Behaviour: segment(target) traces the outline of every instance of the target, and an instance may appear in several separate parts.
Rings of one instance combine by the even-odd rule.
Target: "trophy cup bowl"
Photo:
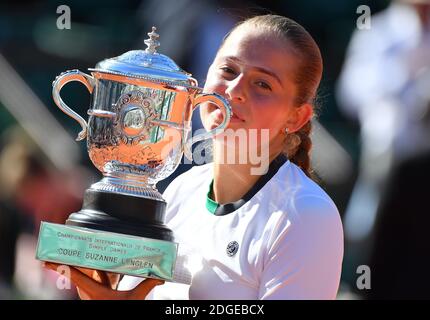
[[[173,174],[180,162],[185,151],[189,158],[192,144],[212,137],[221,132],[229,123],[231,112],[228,102],[220,95],[203,93],[196,80],[180,68],[168,57],[156,52],[158,35],[155,26],[149,34],[150,39],[145,40],[146,50],[133,50],[116,57],[101,61],[94,68],[90,68],[91,75],[75,70],[66,71],[58,76],[53,83],[53,98],[57,106],[81,125],[82,129],[76,140],[87,139],[87,149],[92,162],[104,177],[85,191],[82,209],[68,217],[65,226],[42,222],[36,257],[43,260],[127,274],[172,280],[177,248],[173,233],[164,223],[166,203],[156,188],[156,182]],[[191,118],[194,110],[202,103],[213,103],[221,109],[225,119],[218,127],[201,135],[189,137]],[[73,80],[85,85],[91,95],[91,105],[88,111],[88,122],[66,105],[59,95],[62,87]]]

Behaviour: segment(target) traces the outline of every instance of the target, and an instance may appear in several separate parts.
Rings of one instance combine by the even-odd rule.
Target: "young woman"
[[[225,134],[215,137],[213,147],[213,163],[194,167],[174,180],[163,194],[168,204],[166,219],[180,246],[192,247],[198,259],[194,261],[192,284],[181,291],[178,284],[171,283],[153,288],[163,282],[152,279],[146,279],[130,291],[113,290],[118,281],[101,272],[72,270],[72,280],[79,287],[81,298],[100,299],[144,299],[151,290],[151,298],[218,299],[335,299],[339,285],[343,253],[343,232],[338,210],[328,195],[311,179],[310,156],[311,143],[310,134],[314,107],[313,103],[322,74],[322,58],[318,47],[306,30],[291,19],[274,15],[265,15],[249,19],[236,26],[225,38],[208,72],[204,91],[220,93],[231,103],[233,114],[227,132],[243,131],[248,135],[247,148]],[[207,130],[217,127],[223,117],[215,106],[209,104],[201,107],[202,122]],[[260,165],[264,170],[256,171],[256,165],[251,156],[253,152],[262,155]],[[235,152],[235,156],[226,161],[227,152]],[[47,268],[57,268],[52,264],[47,264]]]

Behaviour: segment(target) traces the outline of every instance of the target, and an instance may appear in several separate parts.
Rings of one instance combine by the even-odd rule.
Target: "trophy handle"
[[[200,134],[193,137],[190,137],[184,145],[184,151],[185,155],[188,159],[192,160],[191,146],[197,142],[211,138],[224,131],[230,121],[231,115],[231,107],[228,101],[222,96],[216,93],[212,94],[203,93],[197,94],[193,102],[193,111],[201,104],[205,102],[211,102],[219,107],[224,117],[222,123],[217,127],[205,133]]]
[[[61,98],[60,93],[62,87],[68,83],[73,81],[77,81],[85,85],[89,92],[92,94],[94,85],[94,78],[78,70],[71,70],[64,72],[57,76],[53,83],[53,88],[52,93],[55,104],[65,113],[69,116],[77,121],[81,125],[82,129],[77,136],[76,141],[79,141],[85,139],[87,135],[87,122],[78,114],[65,104]]]

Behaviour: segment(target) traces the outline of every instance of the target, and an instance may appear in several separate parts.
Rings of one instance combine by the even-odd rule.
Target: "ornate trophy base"
[[[83,207],[79,212],[71,214],[66,222],[66,225],[82,227],[124,234],[168,241],[173,241],[173,232],[163,224],[166,204],[164,201],[155,200],[139,197],[101,191],[97,190],[87,189],[84,198]]]
[[[173,242],[173,232],[163,224],[166,204],[164,201],[97,190],[91,188],[86,190],[82,209],[78,212],[71,214],[64,225],[42,222],[40,230],[36,255],[36,259],[75,266],[143,277],[149,277],[172,281],[177,253],[177,243]]]

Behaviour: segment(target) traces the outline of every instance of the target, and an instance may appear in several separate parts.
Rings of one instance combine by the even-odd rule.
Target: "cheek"
[[[269,103],[261,101],[254,104],[252,110],[252,127],[259,129],[270,129],[270,135],[273,136],[277,135],[285,126],[287,118],[287,111],[286,107],[282,106],[282,102],[272,101]]]
[[[280,126],[281,121],[279,121],[276,117],[276,115],[272,114],[271,116],[265,113],[261,114],[260,114],[253,117],[253,127],[259,129],[268,129],[270,130],[270,134],[271,136],[275,134],[275,133],[279,131],[281,124]]]

